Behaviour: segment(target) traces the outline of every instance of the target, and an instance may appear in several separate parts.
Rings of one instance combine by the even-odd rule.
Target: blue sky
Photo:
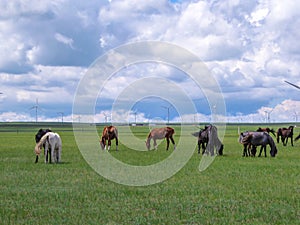
[[[300,3],[292,0],[283,1],[275,0],[247,1],[232,0],[228,1],[176,1],[158,0],[140,1],[136,0],[86,1],[56,0],[48,1],[28,0],[2,0],[0,6],[0,93],[0,121],[35,121],[35,110],[31,110],[38,98],[38,121],[59,121],[63,112],[65,121],[72,121],[72,105],[77,86],[93,62],[108,51],[122,45],[139,41],[163,41],[181,46],[199,57],[205,64],[221,88],[225,102],[228,121],[266,122],[268,113],[271,122],[292,121],[300,120],[300,109],[299,90],[285,83],[284,79],[300,86],[300,29]],[[164,78],[174,82],[186,92],[195,105],[198,113],[179,115],[175,105],[169,108],[170,121],[210,121],[211,110],[204,94],[186,74],[171,67],[160,63],[140,65],[133,65],[113,75],[110,82],[106,88],[110,87],[109,96],[99,90],[99,97],[95,105],[95,122],[102,122],[112,119],[122,121],[143,121],[167,120],[167,111],[165,107],[170,107],[170,101],[163,99],[156,93],[155,97],[142,99],[134,104],[130,111],[113,111],[112,107],[115,100],[126,88],[146,74]]]

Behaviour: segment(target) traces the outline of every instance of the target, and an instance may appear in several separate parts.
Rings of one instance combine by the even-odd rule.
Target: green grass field
[[[163,182],[149,186],[137,187],[121,185],[110,181],[100,176],[85,162],[75,142],[71,124],[6,124],[2,123],[0,127],[0,152],[1,156],[0,171],[0,224],[300,224],[300,141],[296,142],[293,147],[277,144],[279,152],[276,158],[266,157],[242,158],[242,147],[238,142],[237,125],[227,125],[226,134],[224,140],[224,156],[217,157],[211,165],[203,172],[199,172],[198,168],[201,157],[196,150],[187,164],[174,176]],[[38,164],[34,164],[35,156],[33,150],[35,145],[34,136],[39,127],[50,127],[61,135],[63,141],[62,164],[45,164],[42,156]],[[172,151],[166,152],[164,140],[157,151],[142,152],[132,151],[121,143],[119,152],[114,152],[115,142],[113,142],[111,154],[122,161],[134,164],[147,165],[166,158]],[[134,133],[141,138],[145,138],[147,131],[144,127],[135,127]],[[240,125],[240,131],[257,129],[258,125]],[[277,129],[280,125],[271,124],[272,128]],[[300,130],[297,126],[294,133],[298,135]],[[175,135],[176,142],[179,137]]]

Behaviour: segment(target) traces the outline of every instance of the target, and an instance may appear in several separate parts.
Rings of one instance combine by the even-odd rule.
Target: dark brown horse
[[[289,128],[279,128],[277,132],[277,142],[278,144],[281,137],[281,140],[284,146],[286,146],[289,138],[291,139],[291,144],[293,147],[293,132],[294,126],[289,126]]]
[[[105,149],[110,150],[111,144],[111,140],[115,139],[116,141],[116,150],[118,150],[118,132],[116,127],[114,126],[107,126],[103,128],[102,136],[100,140],[100,144],[103,151]],[[108,145],[106,145],[106,141],[108,141]]]
[[[263,128],[260,127],[256,130],[259,132],[263,132],[272,133],[274,137],[276,137],[274,129],[270,129],[269,127]]]
[[[152,138],[154,142],[154,148],[157,149],[157,145],[156,140],[158,139],[162,139],[166,138],[167,142],[167,146],[166,150],[170,149],[169,148],[169,145],[170,139],[174,147],[174,151],[176,149],[175,140],[174,142],[173,136],[175,133],[174,129],[170,127],[165,127],[161,128],[156,128],[152,129],[148,135],[146,142],[146,146],[149,151],[151,146],[150,142]]]
[[[248,134],[241,139],[243,140],[240,141],[244,146],[247,145],[251,144],[252,148],[253,149],[257,147],[257,146],[261,146],[260,152],[258,156],[259,157],[261,156],[262,152],[264,149],[265,157],[267,157],[266,152],[266,146],[268,145],[271,147],[270,154],[274,158],[277,153],[278,152],[275,144],[272,138],[268,133],[264,132],[248,132]]]
[[[300,134],[293,140],[296,141],[299,139],[300,139]]]

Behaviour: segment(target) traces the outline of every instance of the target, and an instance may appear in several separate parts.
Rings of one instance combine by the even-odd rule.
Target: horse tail
[[[277,132],[277,143],[279,143],[279,139],[282,134],[282,131],[280,127]]]
[[[35,147],[35,151],[36,155],[39,155],[41,151],[41,146],[44,144],[51,133],[52,132],[49,132],[45,134],[36,145]]]

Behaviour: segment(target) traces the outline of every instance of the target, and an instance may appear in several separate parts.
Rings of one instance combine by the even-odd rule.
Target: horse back
[[[107,138],[113,139],[118,137],[118,132],[116,127],[112,126],[108,126],[104,127],[102,134],[102,137]]]

